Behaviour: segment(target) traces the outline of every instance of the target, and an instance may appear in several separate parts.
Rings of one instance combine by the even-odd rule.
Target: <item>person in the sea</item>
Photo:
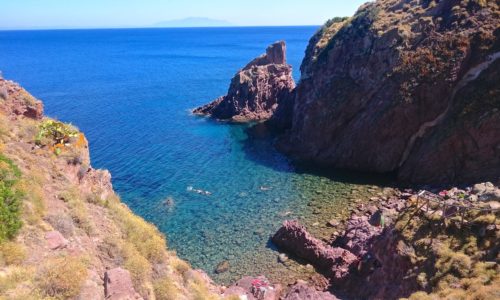
[[[172,197],[166,197],[168,198],[164,201],[164,205],[168,207],[172,207],[176,204],[175,203]]]
[[[209,196],[212,194],[211,192],[200,189],[195,189],[191,186],[188,186],[187,189],[187,191],[192,191],[198,194]]]

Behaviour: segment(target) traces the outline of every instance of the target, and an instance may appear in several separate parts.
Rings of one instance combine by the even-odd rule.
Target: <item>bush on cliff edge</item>
[[[15,235],[21,227],[22,223],[20,219],[21,207],[21,200],[22,194],[20,190],[15,187],[21,175],[19,169],[12,162],[12,161],[0,154],[0,242],[10,239],[15,236]]]

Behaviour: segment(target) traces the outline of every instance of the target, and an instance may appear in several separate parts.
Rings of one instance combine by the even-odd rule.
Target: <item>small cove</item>
[[[280,39],[288,41],[288,61],[294,68],[294,77],[298,80],[300,63],[309,38],[317,27],[261,27],[254,28],[170,29],[74,30],[0,32],[0,68],[6,78],[17,81],[37,97],[44,101],[47,114],[76,125],[85,132],[90,142],[92,162],[95,167],[109,169],[113,176],[114,187],[133,211],[156,225],[167,235],[169,247],[197,268],[205,269],[217,282],[226,283],[245,275],[267,274],[272,280],[304,273],[304,266],[294,265],[288,268],[277,262],[277,253],[268,240],[284,219],[298,218],[320,237],[332,231],[325,225],[328,220],[348,213],[348,204],[380,190],[373,178],[362,178],[341,173],[323,174],[297,167],[273,148],[271,139],[255,139],[248,136],[243,125],[220,123],[190,115],[188,110],[225,93],[232,75],[251,59],[262,53],[268,44]],[[230,271],[220,274],[213,272],[218,263],[228,260]],[[173,205],[164,205],[167,198],[172,198]],[[199,194],[196,190],[208,191],[211,195]]]

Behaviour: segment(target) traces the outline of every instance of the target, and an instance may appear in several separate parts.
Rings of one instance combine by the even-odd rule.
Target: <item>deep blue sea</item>
[[[329,218],[323,212],[336,205],[341,208],[359,191],[359,185],[352,185],[352,180],[298,172],[288,160],[272,148],[272,140],[253,140],[246,135],[244,125],[223,124],[190,115],[189,110],[225,94],[233,74],[250,60],[264,52],[267,45],[280,39],[287,42],[289,63],[294,67],[294,78],[299,80],[299,68],[308,41],[318,27],[261,27],[255,28],[76,30],[30,31],[0,31],[0,68],[4,77],[18,82],[35,96],[44,101],[47,115],[72,123],[84,131],[90,143],[93,167],[110,169],[114,187],[133,211],[155,224],[167,235],[169,247],[196,267],[204,269],[220,282],[226,282],[244,274],[272,273],[271,278],[288,271],[276,262],[276,252],[267,240],[284,219],[300,216],[311,225],[316,217]],[[213,274],[214,267],[224,259],[231,263],[230,272],[219,275]],[[162,203],[170,196],[176,204],[169,208]],[[210,196],[197,194],[196,189],[211,192]]]

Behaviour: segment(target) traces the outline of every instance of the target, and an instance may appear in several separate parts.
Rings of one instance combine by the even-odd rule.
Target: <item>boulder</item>
[[[372,243],[374,238],[380,235],[383,230],[381,226],[372,226],[366,217],[356,217],[348,220],[346,227],[345,234],[340,238],[336,242],[339,246],[348,250],[355,255],[360,256],[364,256],[368,251]]]
[[[338,298],[331,294],[327,292],[318,291],[311,287],[307,285],[307,283],[303,281],[298,281],[289,289],[288,293],[284,296],[283,300],[337,300]]]
[[[130,273],[126,270],[119,267],[106,271],[104,278],[104,282],[105,292],[106,299],[119,300],[136,300],[143,299],[134,289]]]
[[[241,279],[231,286],[224,292],[224,296],[228,296],[233,295],[238,296],[242,299],[253,300],[278,300],[280,296],[281,292],[281,285],[273,285],[263,276],[254,277],[246,276]]]
[[[68,242],[64,237],[59,231],[50,231],[45,234],[45,238],[49,249],[54,250],[65,248],[68,244]]]
[[[220,274],[228,271],[230,267],[230,263],[227,261],[221,261],[216,267],[215,272],[216,274]]]
[[[289,252],[310,262],[320,269],[327,273],[330,278],[335,282],[339,282],[345,279],[349,274],[351,267],[358,263],[358,258],[348,250],[336,247],[332,247],[315,238],[308,233],[305,228],[296,221],[285,221],[281,227],[272,238],[272,241],[279,247]]]
[[[253,60],[237,73],[232,80],[227,94],[206,105],[193,110],[193,114],[206,115],[221,120],[228,120],[238,122],[243,122],[265,120],[270,118],[274,112],[281,98],[286,98],[291,93],[295,86],[292,76],[292,71],[291,66],[286,63],[286,47],[285,42],[281,41],[273,44],[268,47],[265,54]]]

